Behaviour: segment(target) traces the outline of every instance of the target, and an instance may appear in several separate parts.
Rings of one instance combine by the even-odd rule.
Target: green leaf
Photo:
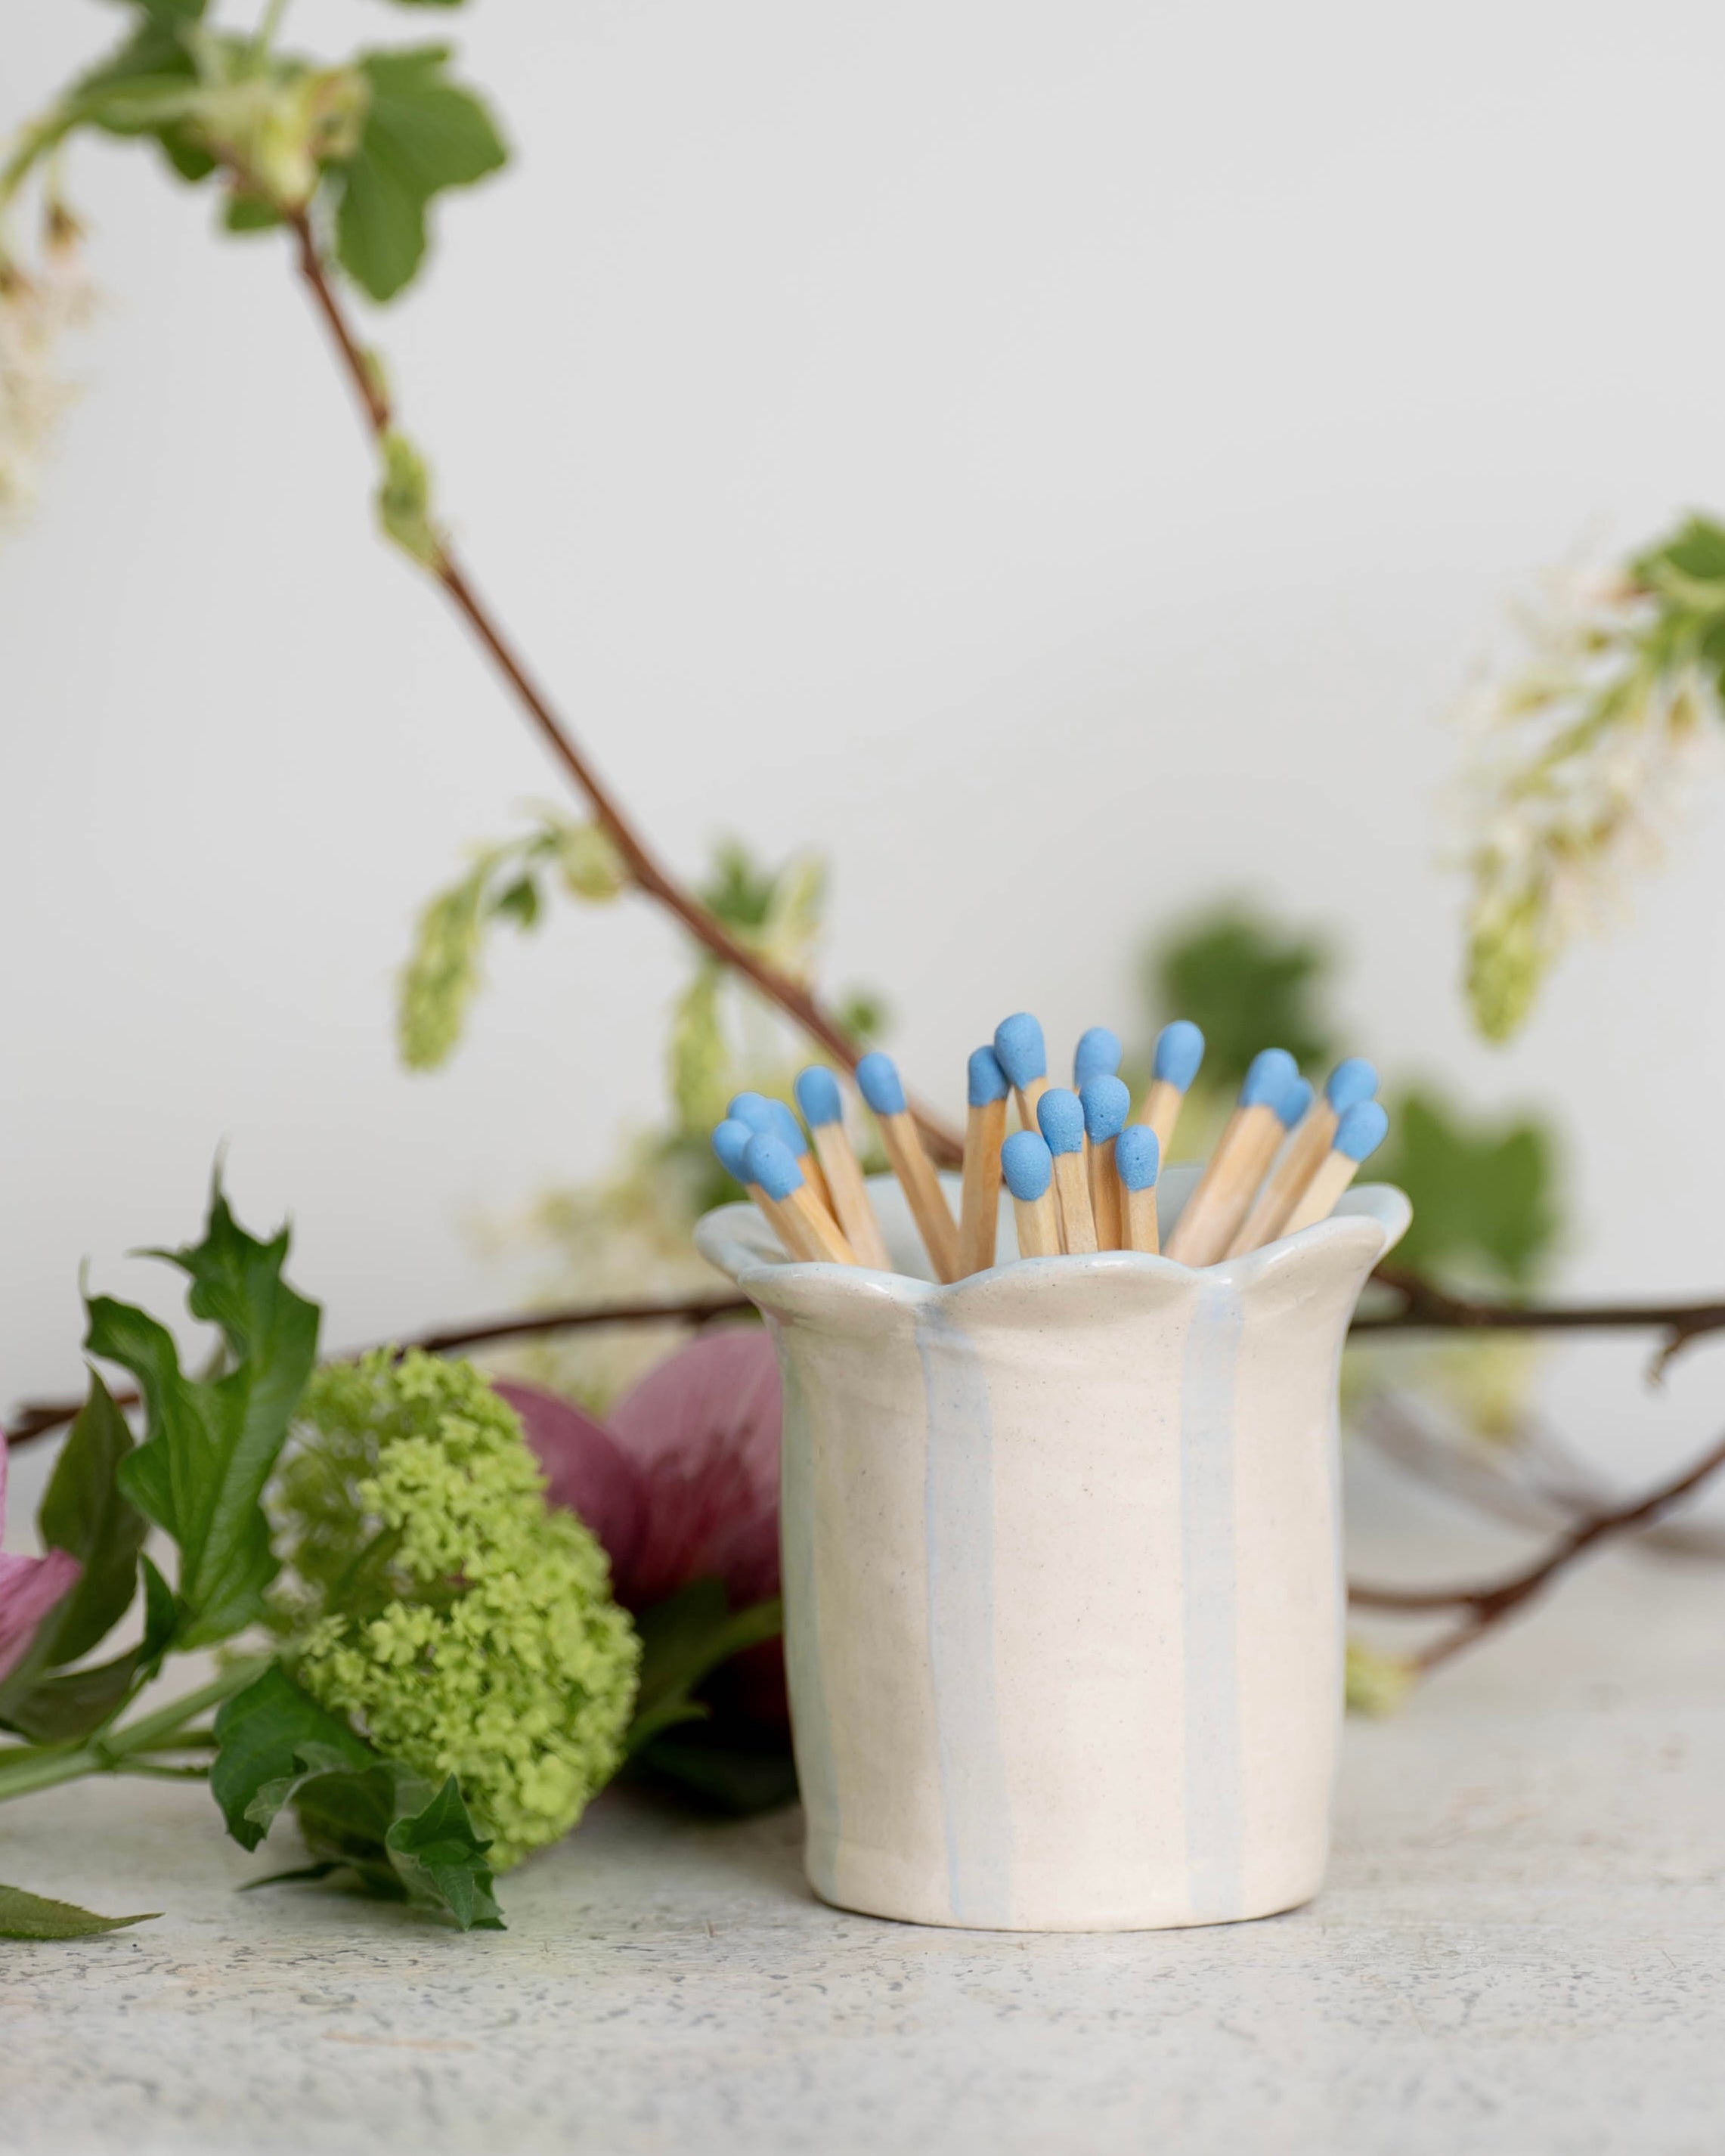
[[[492,1888],[492,1874],[481,1860],[491,1844],[478,1836],[453,1774],[418,1811],[398,1819],[388,1829],[385,1844],[412,1901],[447,1909],[461,1928],[504,1929]]]
[[[276,1570],[260,1496],[315,1358],[320,1312],[281,1278],[290,1240],[285,1229],[266,1245],[254,1239],[236,1224],[218,1183],[203,1243],[165,1255],[192,1279],[187,1303],[193,1315],[220,1327],[234,1368],[213,1383],[185,1378],[172,1335],[142,1310],[103,1296],[89,1301],[88,1351],[129,1369],[137,1379],[146,1409],[146,1439],[120,1464],[118,1480],[124,1494],[178,1544],[180,1620],[175,1643],[182,1649],[213,1644],[262,1615],[264,1591]]]
[[[285,221],[280,211],[273,204],[255,195],[235,195],[228,197],[223,208],[222,222],[224,229],[233,234],[244,236],[280,229]]]
[[[507,153],[489,113],[479,99],[444,76],[447,48],[426,48],[410,51],[362,54],[358,64],[370,85],[370,100],[357,151],[338,170],[339,201],[336,224],[337,258],[350,277],[374,300],[388,300],[410,284],[422,263],[427,244],[425,213],[428,203],[446,188],[475,183],[505,164]]]
[[[463,1928],[502,1928],[485,1856],[491,1844],[478,1835],[454,1777],[435,1791],[424,1778],[398,1761],[384,1758],[300,1690],[278,1663],[223,1705],[214,1724],[218,1748],[210,1774],[211,1786],[233,1837],[254,1850],[284,1809],[291,1808],[315,1863],[256,1885],[348,1872],[372,1895],[447,1913]]]
[[[39,1896],[10,1886],[0,1885],[0,1937],[30,1940],[62,1940],[94,1936],[155,1919],[159,1912],[116,1917],[104,1917],[69,1903]]]
[[[492,918],[512,920],[525,933],[536,927],[541,916],[542,905],[537,884],[530,875],[518,880],[490,901],[489,910]]]
[[[696,1686],[721,1663],[742,1650],[779,1635],[783,1629],[783,1604],[776,1598],[731,1613],[721,1582],[699,1579],[636,1617],[643,1649],[636,1712],[625,1743],[632,1756],[675,1723],[706,1718],[709,1709],[691,1697]]]
[[[1164,1016],[1189,1018],[1203,1029],[1206,1045],[1204,1079],[1213,1086],[1237,1086],[1256,1052],[1271,1045],[1285,1047],[1302,1066],[1326,1065],[1333,1055],[1333,1029],[1322,1003],[1332,955],[1322,939],[1288,932],[1245,906],[1231,904],[1197,918],[1152,949],[1146,968],[1153,1003]]]
[[[34,1743],[44,1744],[79,1743],[116,1714],[136,1686],[145,1658],[143,1647],[134,1648],[105,1664],[39,1680],[19,1697],[8,1699],[4,1710],[4,1722]]]
[[[1641,582],[1657,583],[1661,569],[1670,567],[1686,578],[1705,583],[1725,583],[1725,526],[1697,515],[1688,519],[1673,537],[1638,557],[1631,565],[1631,572]]]
[[[1548,1126],[1532,1116],[1497,1122],[1472,1121],[1430,1087],[1408,1090],[1390,1103],[1391,1137],[1384,1155],[1372,1163],[1373,1178],[1399,1184],[1413,1202],[1413,1223],[1395,1255],[1395,1263],[1415,1271],[1527,1287],[1554,1245],[1560,1226],[1554,1139]]]
[[[151,23],[164,28],[172,28],[203,20],[208,0],[117,0],[117,3],[132,9],[142,16]]]
[[[258,1847],[285,1798],[279,1794],[264,1817],[257,1816],[261,1793],[293,1780],[296,1760],[308,1746],[328,1748],[349,1765],[364,1765],[375,1756],[365,1743],[295,1686],[278,1661],[249,1687],[223,1703],[213,1724],[218,1748],[210,1769],[210,1786],[231,1836],[249,1851]]]
[[[77,1558],[84,1568],[80,1580],[44,1629],[50,1636],[43,1667],[57,1669],[80,1659],[98,1645],[129,1609],[136,1589],[139,1557],[146,1530],[146,1519],[120,1491],[118,1477],[123,1462],[134,1448],[131,1431],[99,1374],[91,1371],[88,1398],[68,1436],[39,1510],[38,1524],[43,1543]]]
[[[378,521],[383,534],[422,567],[434,567],[441,558],[441,542],[432,518],[430,480],[426,461],[413,444],[398,430],[390,429],[379,440],[382,470],[374,501]]]

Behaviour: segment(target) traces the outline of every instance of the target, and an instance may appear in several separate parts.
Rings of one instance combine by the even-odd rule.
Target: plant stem
[[[1688,1466],[1640,1498],[1587,1516],[1566,1532],[1540,1559],[1502,1580],[1450,1589],[1417,1589],[1350,1584],[1349,1600],[1354,1606],[1411,1614],[1460,1609],[1466,1613],[1461,1622],[1414,1659],[1419,1669],[1429,1671],[1471,1645],[1548,1586],[1584,1553],[1607,1540],[1647,1523],[1693,1492],[1725,1466],[1725,1435]]]
[[[53,1753],[33,1749],[28,1757],[14,1758],[0,1751],[0,1802],[110,1769],[108,1763],[93,1748],[85,1746]]]
[[[533,679],[490,607],[478,593],[446,538],[440,536],[431,571],[557,760],[619,850],[637,887],[667,910],[721,963],[739,972],[848,1070],[854,1070],[862,1050],[807,987],[747,947],[665,868]],[[380,439],[391,430],[393,418],[388,395],[348,323],[325,264],[306,210],[290,213],[300,270],[374,435]],[[962,1160],[962,1142],[952,1128],[914,1099],[910,1110],[937,1158],[951,1166]]]
[[[206,1685],[146,1717],[106,1733],[101,1739],[100,1750],[114,1758],[123,1758],[131,1754],[161,1748],[204,1712],[244,1689],[264,1672],[273,1658],[267,1655],[239,1659]]]
[[[76,1744],[62,1747],[20,1747],[12,1753],[0,1751],[0,1801],[99,1774],[143,1774],[154,1778],[190,1779],[204,1775],[204,1768],[162,1768],[141,1755],[173,1748],[172,1741],[205,1710],[243,1689],[268,1666],[270,1656],[254,1656],[239,1660],[208,1684],[146,1717]]]

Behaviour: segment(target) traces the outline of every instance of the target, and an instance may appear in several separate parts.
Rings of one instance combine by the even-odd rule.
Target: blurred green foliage
[[[1194,1019],[1205,1034],[1204,1079],[1212,1086],[1237,1087],[1255,1055],[1270,1044],[1285,1047],[1303,1067],[1320,1066],[1332,1059],[1336,1035],[1324,1003],[1334,955],[1325,937],[1286,929],[1239,901],[1230,901],[1189,920],[1152,942],[1144,970],[1151,1010]]]
[[[1387,1084],[1390,1137],[1366,1171],[1370,1178],[1397,1183],[1414,1204],[1413,1226],[1395,1254],[1396,1262],[1456,1284],[1526,1290],[1558,1242],[1561,1223],[1557,1144],[1549,1122],[1527,1111],[1508,1117],[1478,1117],[1430,1077]],[[1155,1019],[1189,1017],[1207,1037],[1198,1127],[1213,1126],[1258,1050],[1273,1044],[1288,1047],[1316,1081],[1339,1054],[1353,1052],[1331,1006],[1336,962],[1333,947],[1322,934],[1294,929],[1237,900],[1229,900],[1152,940],[1142,966]]]

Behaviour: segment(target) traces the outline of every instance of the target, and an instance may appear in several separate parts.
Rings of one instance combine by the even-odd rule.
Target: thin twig
[[[1420,1589],[1350,1583],[1349,1599],[1356,1606],[1409,1615],[1459,1609],[1467,1613],[1461,1623],[1413,1659],[1422,1671],[1432,1669],[1466,1647],[1543,1589],[1588,1550],[1650,1522],[1696,1490],[1725,1465],[1725,1435],[1686,1468],[1641,1497],[1576,1522],[1534,1563],[1502,1579],[1451,1589]]]
[[[665,907],[721,962],[742,974],[848,1069],[854,1069],[863,1051],[807,987],[747,947],[665,868],[532,678],[486,602],[481,598],[447,539],[439,534],[430,569],[549,748],[617,846],[637,887]],[[289,218],[297,243],[298,266],[375,436],[385,436],[393,423],[387,392],[353,334],[324,264],[308,213],[302,209]],[[948,1166],[962,1160],[962,1142],[952,1128],[914,1099],[909,1108],[934,1153]]]
[[[655,1322],[701,1323],[712,1318],[751,1312],[755,1306],[742,1296],[720,1296],[667,1303],[662,1301],[571,1307],[508,1315],[430,1331],[382,1343],[404,1352],[415,1347],[436,1354],[510,1338],[534,1337],[558,1332]],[[14,1447],[31,1441],[70,1424],[85,1404],[80,1399],[24,1402],[5,1427],[6,1441]],[[126,1409],[139,1404],[135,1391],[113,1394],[114,1404]],[[376,1349],[361,1348],[330,1359],[348,1363]]]
[[[1374,1283],[1393,1290],[1402,1300],[1394,1311],[1362,1312],[1353,1320],[1353,1337],[1411,1330],[1487,1330],[1512,1332],[1655,1329],[1668,1335],[1651,1373],[1656,1378],[1682,1346],[1725,1327],[1725,1301],[1673,1304],[1601,1304],[1541,1305],[1489,1301],[1459,1296],[1416,1274],[1393,1265],[1381,1265],[1372,1275]]]

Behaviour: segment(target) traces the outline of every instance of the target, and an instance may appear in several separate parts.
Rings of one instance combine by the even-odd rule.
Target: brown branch
[[[1432,1669],[1471,1644],[1540,1592],[1590,1548],[1651,1522],[1691,1493],[1725,1466],[1725,1435],[1682,1471],[1639,1499],[1580,1520],[1532,1565],[1501,1580],[1448,1589],[1419,1589],[1349,1584],[1349,1601],[1355,1606],[1407,1614],[1460,1609],[1466,1613],[1462,1622],[1414,1658],[1421,1671]]]
[[[695,938],[723,963],[741,973],[847,1069],[854,1070],[862,1051],[806,986],[749,948],[670,872],[653,851],[533,679],[444,537],[440,536],[431,571],[545,742],[616,845],[637,887],[670,911]],[[381,439],[392,427],[392,412],[381,383],[352,333],[321,258],[308,213],[301,209],[288,219],[296,239],[299,271],[327,329],[373,434]],[[937,1158],[950,1166],[962,1160],[962,1142],[955,1132],[927,1107],[912,1099],[910,1110]]]
[[[1670,1336],[1661,1355],[1664,1361],[1687,1342],[1725,1327],[1725,1301],[1656,1304],[1627,1303],[1543,1305],[1492,1301],[1459,1296],[1414,1273],[1394,1265],[1381,1265],[1373,1272],[1373,1280],[1401,1296],[1400,1306],[1394,1311],[1358,1314],[1351,1329],[1354,1336],[1405,1330],[1560,1331],[1589,1329],[1659,1329]]]
[[[415,1347],[435,1354],[506,1339],[531,1337],[559,1332],[657,1322],[692,1323],[752,1312],[755,1306],[742,1296],[719,1296],[675,1302],[653,1301],[552,1309],[541,1312],[517,1313],[431,1331],[384,1343],[403,1352]],[[5,1440],[12,1447],[24,1444],[69,1424],[84,1405],[81,1399],[23,1403],[6,1426]],[[136,1392],[115,1393],[115,1404],[125,1409],[138,1404]],[[354,1362],[373,1349],[357,1348],[331,1359],[341,1363]]]

